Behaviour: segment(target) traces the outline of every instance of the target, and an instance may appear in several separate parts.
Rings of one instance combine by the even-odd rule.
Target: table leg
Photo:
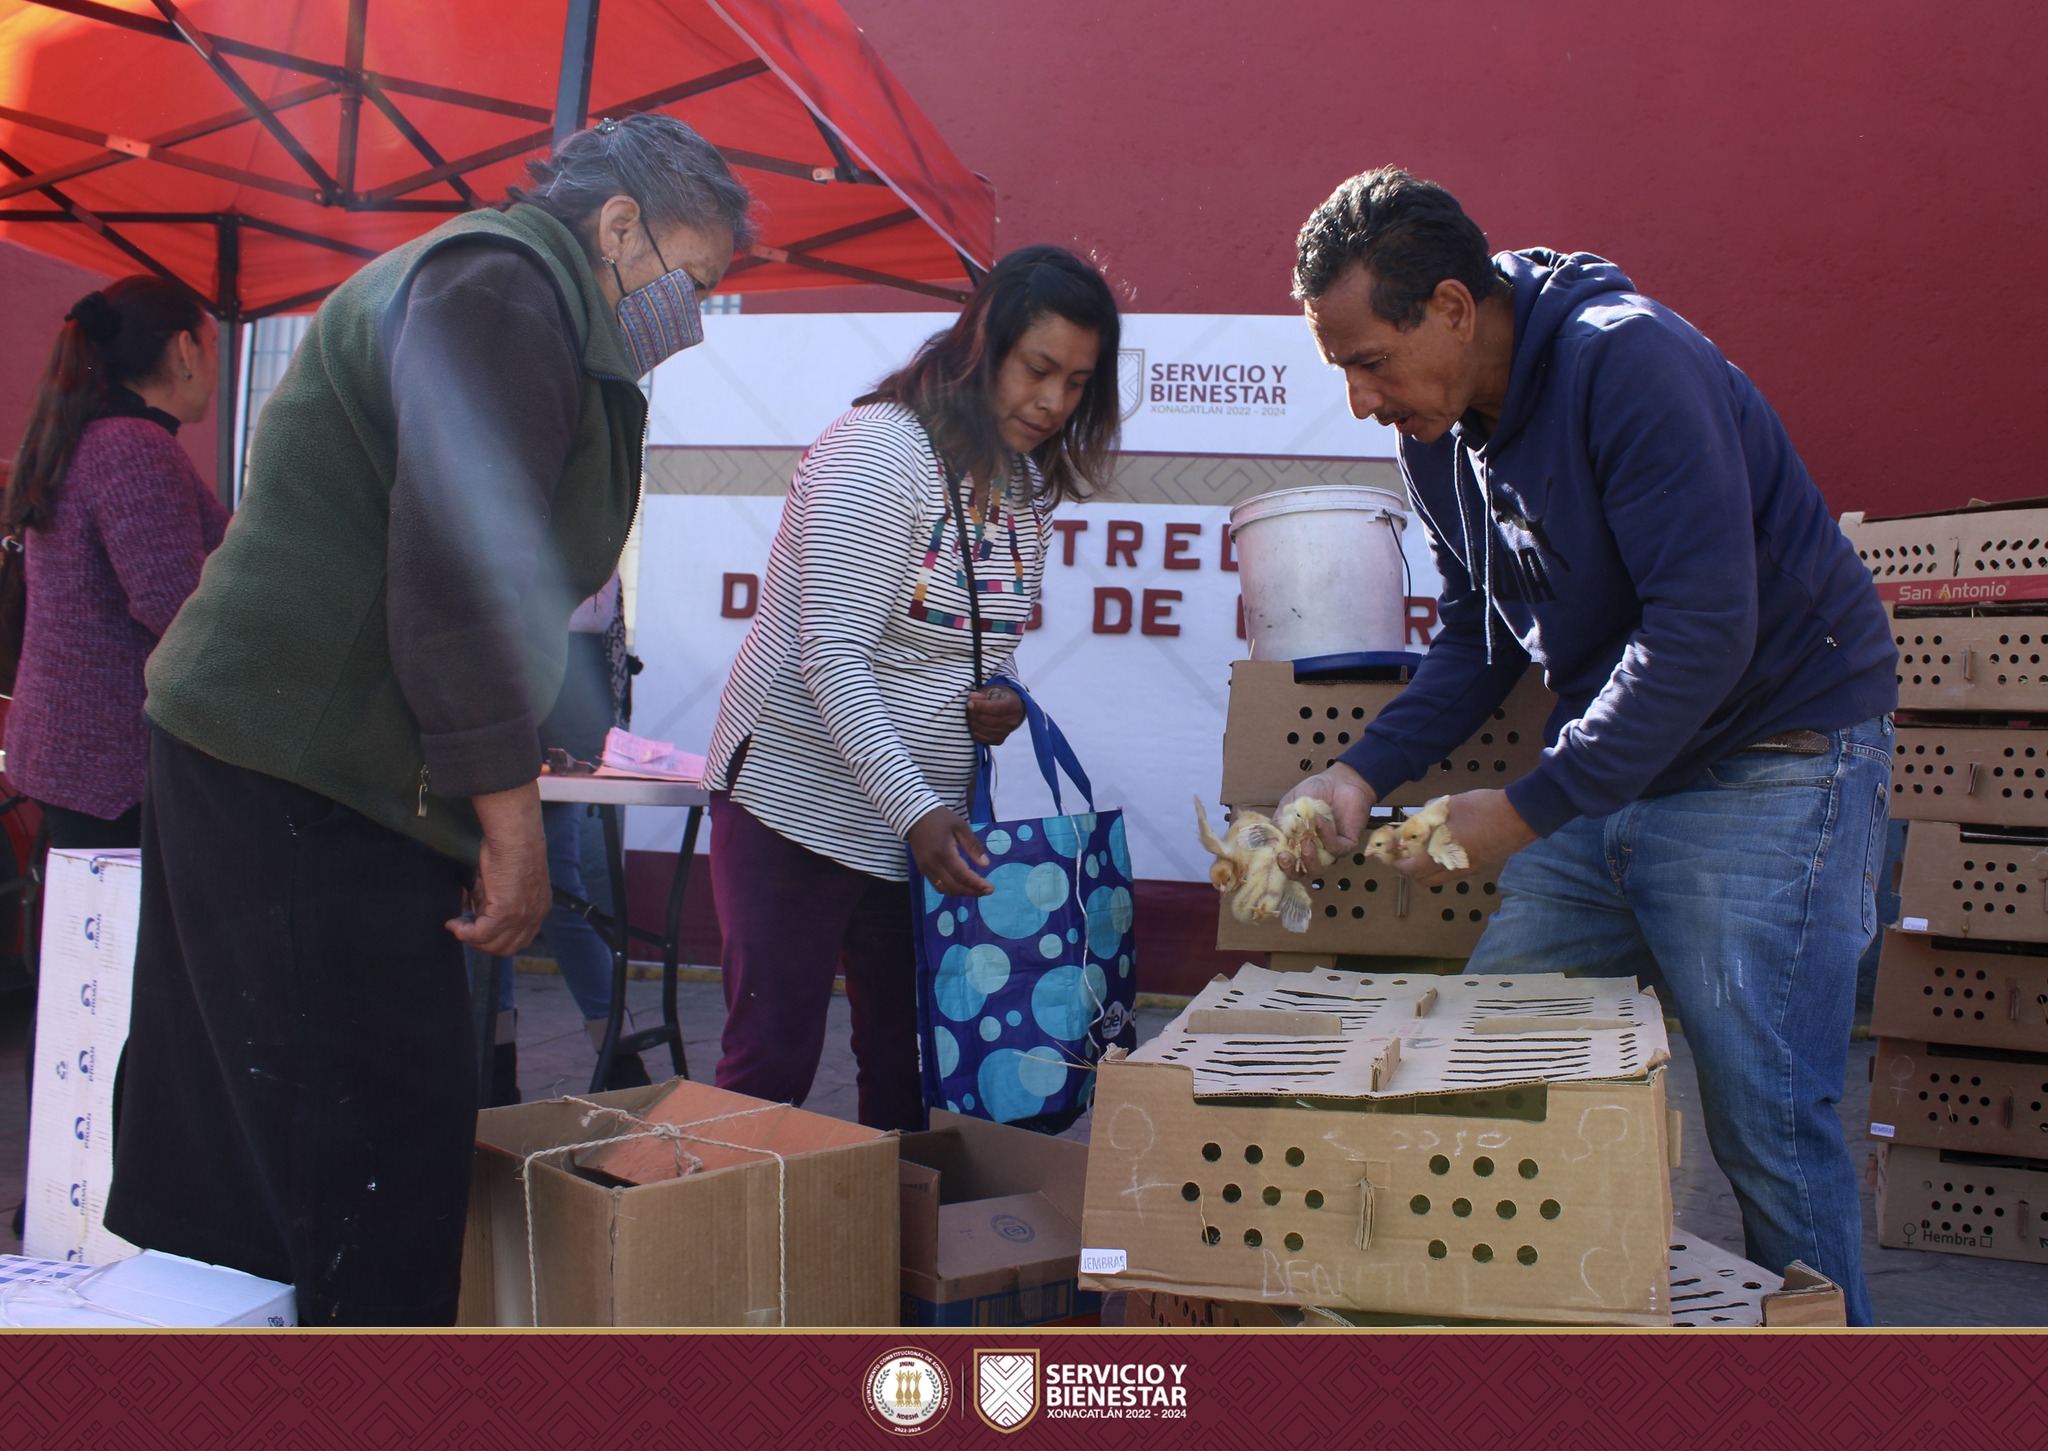
[[[626,1010],[626,993],[630,942],[627,911],[627,898],[619,808],[605,803],[597,808],[603,832],[607,867],[612,891],[611,937],[613,960],[611,1001],[605,1033],[593,1075],[590,1091],[594,1093],[604,1091],[617,1052]]]
[[[687,814],[685,828],[672,880],[664,926],[663,992],[662,996],[664,1021],[673,1031],[671,1042],[672,1061],[678,1077],[689,1077],[677,1002],[680,949],[680,928],[687,887],[703,815],[702,807],[690,807]]]

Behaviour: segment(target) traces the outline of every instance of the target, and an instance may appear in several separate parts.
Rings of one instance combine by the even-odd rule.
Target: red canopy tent
[[[735,290],[762,291],[862,282],[908,287],[953,301],[992,258],[992,190],[959,162],[832,0],[540,0],[112,0],[0,0],[0,168],[0,235],[101,271],[148,268],[188,284],[219,317],[237,322],[310,307],[358,264],[457,212],[499,199],[530,156],[596,116],[659,109],[688,121],[723,150],[762,201],[763,244],[732,271]]]

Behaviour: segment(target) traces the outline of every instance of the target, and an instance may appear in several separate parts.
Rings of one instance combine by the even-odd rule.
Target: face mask
[[[703,341],[703,329],[700,304],[695,283],[684,269],[668,270],[650,229],[648,239],[664,269],[663,274],[641,289],[626,294],[615,262],[610,265],[623,295],[616,313],[639,376],[647,375],[668,358]]]

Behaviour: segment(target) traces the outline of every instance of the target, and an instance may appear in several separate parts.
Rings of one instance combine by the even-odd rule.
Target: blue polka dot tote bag
[[[994,820],[990,804],[991,756],[982,746],[971,821],[991,860],[984,872],[994,892],[981,898],[943,897],[911,866],[917,916],[918,996],[924,1095],[929,1106],[1056,1134],[1071,1125],[1093,1098],[1095,1064],[1109,1046],[1135,1047],[1135,961],[1133,883],[1122,812],[1096,810],[1091,785],[1059,729],[1014,680],[997,677],[988,683],[1016,690],[1023,700],[1035,755],[1058,812],[1065,813],[1058,776],[1063,770],[1087,803],[1087,810],[1026,820]]]

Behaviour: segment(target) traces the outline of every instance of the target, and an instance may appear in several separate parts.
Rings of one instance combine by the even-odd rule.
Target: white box
[[[113,1079],[128,1032],[140,890],[140,852],[51,851],[44,895],[23,1251],[32,1257],[103,1265],[134,1254],[135,1247],[106,1231],[101,1224],[112,1167]]]
[[[0,1325],[23,1329],[172,1327],[181,1328],[283,1328],[297,1325],[293,1287],[230,1269],[155,1251],[147,1251],[89,1271],[70,1264],[46,1275],[34,1262],[0,1256]],[[18,1263],[24,1273],[15,1275],[7,1261]]]

